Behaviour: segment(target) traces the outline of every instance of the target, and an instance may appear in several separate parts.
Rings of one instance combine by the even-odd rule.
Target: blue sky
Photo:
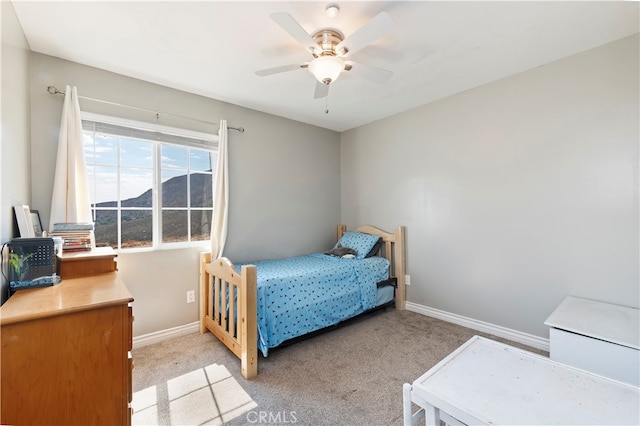
[[[87,171],[90,176],[90,190],[92,201],[97,203],[117,200],[118,138],[120,142],[121,160],[120,158],[121,199],[135,198],[153,186],[153,157],[154,143],[122,137],[96,135],[95,146],[91,136],[84,134],[85,156],[87,163]],[[167,144],[161,146],[160,160],[163,182],[173,177],[186,174],[188,169],[193,173],[211,170],[211,159],[208,151]],[[95,181],[91,176],[95,171]]]

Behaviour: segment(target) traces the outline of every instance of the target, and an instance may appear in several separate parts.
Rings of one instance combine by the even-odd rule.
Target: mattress
[[[388,285],[377,289],[376,301],[375,305],[376,307],[381,306],[390,302],[394,300],[395,296],[395,287]]]

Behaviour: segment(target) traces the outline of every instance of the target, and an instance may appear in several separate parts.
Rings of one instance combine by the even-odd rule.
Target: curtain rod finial
[[[51,95],[59,94],[63,94],[65,93],[59,90],[54,86],[48,86],[47,89],[48,93],[53,94]]]

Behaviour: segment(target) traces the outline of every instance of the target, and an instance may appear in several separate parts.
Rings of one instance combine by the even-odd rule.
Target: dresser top
[[[61,315],[106,306],[120,305],[133,302],[133,298],[121,280],[116,272],[112,272],[88,277],[69,279],[63,279],[61,283],[53,286],[33,289],[19,290],[0,307],[0,324],[4,325],[57,315]]]
[[[601,302],[577,297],[569,295],[545,321],[545,325],[632,348],[640,349],[640,309]]]

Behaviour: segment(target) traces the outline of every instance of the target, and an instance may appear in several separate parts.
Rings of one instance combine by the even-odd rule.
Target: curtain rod
[[[116,106],[139,110],[140,111],[149,112],[155,114],[157,118],[161,114],[177,118],[190,120],[213,125],[218,125],[218,123],[214,123],[210,122],[189,117],[156,111],[134,106],[93,98],[82,96],[77,96],[82,99],[108,104]],[[54,86],[47,86],[47,92],[53,95],[57,95],[60,94],[64,96],[65,92],[58,89]],[[245,131],[244,127],[232,127],[228,126],[227,129],[235,130],[241,133]]]

